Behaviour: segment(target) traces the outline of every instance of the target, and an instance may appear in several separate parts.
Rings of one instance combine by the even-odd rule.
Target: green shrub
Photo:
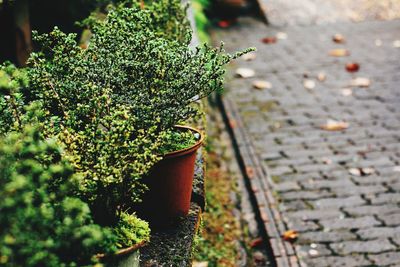
[[[101,252],[110,253],[115,251],[115,237],[111,230],[93,224],[87,204],[78,199],[68,195],[72,183],[56,183],[56,181],[72,181],[73,170],[71,166],[61,159],[61,152],[54,140],[43,140],[36,126],[24,126],[20,133],[12,132],[0,138],[0,266],[22,266],[26,267],[35,266],[45,267],[72,266],[82,266],[97,260],[93,256]]]
[[[77,46],[73,34],[67,35],[57,30],[39,38],[43,44],[43,49],[41,53],[33,54],[31,58],[32,67],[28,72],[31,83],[32,91],[38,101],[43,102],[43,107],[48,115],[46,132],[56,136],[64,146],[67,158],[74,166],[76,171],[82,178],[78,194],[81,198],[89,203],[96,221],[102,225],[116,226],[122,211],[128,209],[132,202],[139,201],[140,194],[146,188],[138,181],[159,158],[154,152],[159,143],[154,127],[140,128],[138,116],[133,116],[129,105],[117,104],[112,100],[110,86],[98,82],[93,67],[98,71],[97,56]],[[102,68],[103,76],[111,78],[108,73],[115,71],[109,64],[107,68]]]
[[[95,23],[92,30],[93,36],[87,49],[78,47],[73,34],[66,35],[57,29],[50,33],[35,38],[42,44],[42,50],[32,55],[30,62],[29,76],[32,82],[32,91],[37,99],[41,101],[49,117],[50,131],[66,144],[65,149],[76,169],[83,177],[80,191],[81,197],[91,205],[96,221],[104,225],[115,225],[121,212],[135,202],[140,201],[140,195],[144,188],[139,181],[159,158],[157,154],[173,126],[194,116],[198,110],[190,104],[221,87],[224,71],[223,66],[240,54],[232,56],[205,45],[193,51],[186,44],[162,38],[152,31],[152,25],[157,24],[147,11],[134,8],[120,8],[109,13],[106,20]],[[184,35],[191,35],[188,29]]]

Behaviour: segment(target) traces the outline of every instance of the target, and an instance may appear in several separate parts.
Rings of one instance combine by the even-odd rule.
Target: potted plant
[[[120,104],[131,106],[131,115],[139,115],[141,119],[139,123],[144,129],[154,125],[162,139],[157,152],[163,159],[153,167],[143,181],[149,189],[144,195],[142,204],[135,207],[153,224],[164,224],[181,215],[186,215],[189,209],[194,169],[195,154],[204,138],[200,131],[189,127],[175,127],[179,124],[184,124],[199,114],[196,102],[222,87],[224,66],[234,59],[253,49],[249,49],[232,55],[224,53],[223,48],[212,48],[206,45],[200,46],[194,49],[190,48],[191,30],[186,21],[175,25],[187,25],[174,31],[167,27],[168,23],[159,23],[164,21],[147,10],[119,6],[108,14],[106,19],[91,24],[92,38],[86,53],[95,55],[96,59],[95,63],[90,69],[89,75],[99,83],[110,88],[113,100]],[[105,73],[100,71],[112,63],[116,71]],[[167,31],[177,35],[174,39],[163,36]],[[183,11],[180,1],[171,1]],[[101,47],[108,47],[103,51]]]
[[[45,101],[32,101],[28,105],[26,98],[31,98],[29,80],[24,70],[20,70],[9,64],[4,64],[0,69],[0,147],[0,173],[1,197],[0,210],[2,215],[0,219],[0,262],[6,266],[59,266],[63,264],[67,266],[88,264],[103,261],[111,261],[112,266],[118,266],[119,262],[123,263],[125,259],[121,257],[129,252],[137,255],[137,249],[149,240],[150,230],[147,222],[139,219],[133,214],[123,210],[113,210],[105,213],[113,217],[108,224],[93,216],[92,202],[86,199],[86,191],[89,186],[85,186],[85,180],[95,175],[91,173],[82,173],[81,165],[83,161],[75,159],[69,151],[75,151],[75,140],[66,143],[65,136],[87,140],[83,144],[92,137],[84,137],[84,132],[72,136],[73,128],[66,129],[60,135],[58,128],[72,125],[59,123],[54,113],[49,115],[50,110],[44,107]],[[104,197],[102,194],[93,195],[93,199]],[[86,158],[94,151],[78,156]],[[71,114],[65,105],[63,111],[67,114]],[[74,146],[66,151],[66,144]],[[67,123],[73,121],[68,115]],[[135,166],[141,166],[139,161]],[[111,204],[103,206],[110,208]],[[93,126],[87,123],[88,128]]]
[[[200,99],[221,88],[225,65],[233,59],[250,50],[233,55],[225,54],[221,48],[212,48],[205,45],[192,50],[189,46],[191,32],[188,28],[185,33],[177,31],[162,19],[156,16],[151,10],[134,7],[120,7],[110,12],[105,20],[91,22],[92,37],[87,49],[80,48],[75,41],[75,35],[71,34],[67,35],[56,29],[51,33],[35,37],[42,45],[42,51],[32,54],[29,62],[31,67],[28,72],[31,82],[30,98],[42,102],[47,115],[47,134],[56,136],[65,147],[66,156],[74,165],[76,169],[83,177],[77,194],[90,205],[95,221],[104,226],[116,225],[123,211],[133,209],[149,185],[158,183],[145,182],[152,179],[146,173],[168,152],[181,149],[181,143],[193,138],[192,130],[186,131],[176,130],[175,125],[188,121],[199,113],[195,103]],[[175,40],[160,34],[164,29],[178,36],[187,36]],[[165,214],[166,220],[174,217],[178,214]],[[184,176],[191,181],[192,177],[191,171]],[[185,195],[190,195],[191,187],[187,186]],[[167,198],[158,203],[170,203]],[[171,192],[163,196],[171,197]],[[189,205],[185,199],[184,207]],[[184,170],[195,168],[192,166]]]

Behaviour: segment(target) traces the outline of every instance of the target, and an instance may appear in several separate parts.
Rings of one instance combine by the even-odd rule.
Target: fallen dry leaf
[[[234,129],[236,126],[236,121],[233,119],[229,119],[229,124],[232,129]]]
[[[289,230],[285,232],[284,233],[282,237],[284,240],[292,243],[296,241],[298,237],[298,235],[299,235],[297,231],[293,230]]]
[[[319,74],[318,72],[317,79],[321,82],[322,82],[326,80],[326,74],[324,72],[320,72]]]
[[[345,67],[347,71],[353,73],[353,72],[357,72],[360,68],[359,64],[357,63],[347,63]]]
[[[273,44],[277,42],[277,37],[273,36],[269,36],[271,37],[266,37],[262,39],[262,42],[266,44]]]
[[[330,51],[329,50],[329,54],[330,56],[339,57],[349,56],[350,54],[350,52],[346,49],[334,49]]]
[[[338,34],[338,33],[334,35],[333,34],[332,40],[336,43],[344,43],[345,41],[345,39],[343,35],[342,34]]]
[[[285,32],[278,32],[276,35],[277,38],[282,40],[287,39],[288,36],[287,35]]]
[[[320,126],[321,129],[329,131],[339,131],[347,129],[349,127],[349,123],[342,121],[328,120],[326,124]]]
[[[242,78],[249,78],[254,76],[255,75],[255,71],[253,69],[245,68],[238,68],[236,71],[236,75]]]
[[[362,77],[358,77],[354,79],[353,79],[350,84],[351,86],[356,87],[369,87],[371,83],[371,81],[367,78]]]
[[[251,52],[247,54],[244,54],[241,58],[246,61],[251,61],[255,59],[256,58],[256,54],[255,52]]]
[[[248,178],[252,179],[250,178],[254,178],[255,175],[254,170],[254,169],[250,167],[246,167],[246,173],[248,177]]]
[[[208,267],[209,263],[207,261],[203,261],[199,262],[195,261],[192,263],[192,267]]]
[[[398,48],[400,48],[400,40],[395,40],[393,43],[393,47]]]
[[[375,173],[375,169],[370,167],[364,167],[366,168],[361,168],[361,171],[364,176],[370,175],[374,173]]]
[[[341,94],[344,96],[351,96],[353,92],[352,89],[348,88],[345,88],[341,89]]]
[[[257,80],[253,82],[252,85],[255,89],[270,89],[272,88],[272,84],[270,82],[263,80]]]
[[[218,26],[222,28],[227,28],[229,27],[237,21],[234,20],[220,20],[222,21],[218,21]]]
[[[348,172],[353,175],[356,176],[367,176],[372,174],[376,172],[374,168],[368,167],[364,167],[366,168],[352,168],[348,169]]]
[[[361,176],[362,174],[360,169],[358,168],[351,168],[347,170],[349,171],[348,172],[352,175],[357,176]]]
[[[303,86],[307,89],[314,89],[316,85],[315,81],[310,79],[305,79],[303,82]]]
[[[318,250],[314,249],[310,249],[308,252],[310,256],[314,256],[314,257],[319,255],[319,254]]]
[[[263,239],[260,237],[255,239],[254,239],[250,241],[250,247],[253,248],[254,248],[261,245],[263,243]]]

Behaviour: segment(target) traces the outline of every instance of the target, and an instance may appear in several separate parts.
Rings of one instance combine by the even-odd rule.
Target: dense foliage
[[[167,152],[188,146],[196,141],[192,134],[175,132],[174,125],[183,123],[197,114],[196,101],[221,88],[225,64],[247,51],[233,55],[225,54],[222,48],[212,48],[206,45],[191,49],[189,45],[191,32],[179,0],[162,0],[151,3],[146,3],[144,7],[135,1],[124,1],[115,5],[104,20],[87,19],[92,35],[88,47],[82,48],[78,45],[75,34],[66,34],[56,28],[51,33],[40,35],[33,33],[41,49],[30,56],[29,67],[25,70],[19,70],[8,63],[0,68],[0,134],[1,138],[0,159],[4,161],[0,170],[3,174],[0,192],[10,199],[0,205],[14,205],[8,218],[18,218],[22,224],[15,223],[13,233],[7,227],[11,221],[1,222],[0,237],[15,247],[0,246],[0,262],[10,262],[10,266],[74,266],[73,260],[86,263],[96,252],[110,252],[117,247],[126,247],[150,238],[148,225],[134,216],[131,209],[146,188],[141,181],[156,162]],[[32,240],[46,239],[45,243],[30,243],[22,233],[32,226]],[[11,187],[21,180],[25,185],[20,191]],[[28,256],[46,250],[50,251],[32,259]],[[14,202],[13,198],[20,198],[22,202]],[[39,265],[45,260],[50,265]],[[12,254],[20,250],[25,254]],[[10,233],[15,236],[9,240]]]
[[[76,198],[67,196],[72,183],[58,183],[58,181],[72,181],[73,171],[72,167],[62,159],[60,150],[54,140],[43,140],[37,127],[25,126],[20,133],[13,132],[0,139],[0,202],[0,266],[52,266],[81,266],[96,260],[93,256],[101,252],[111,253],[115,250],[115,237],[110,229],[93,224],[87,204]]]

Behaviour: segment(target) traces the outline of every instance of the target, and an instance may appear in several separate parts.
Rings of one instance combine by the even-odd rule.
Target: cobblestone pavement
[[[400,21],[370,21],[358,23],[344,22],[319,25],[278,27],[268,26],[252,18],[241,18],[239,24],[227,29],[213,31],[213,39],[226,41],[226,50],[231,51],[251,46],[257,46],[256,59],[252,61],[238,60],[230,67],[224,99],[231,101],[238,111],[238,116],[242,121],[251,146],[266,173],[271,193],[264,188],[253,188],[254,192],[273,196],[279,215],[274,216],[284,226],[277,229],[280,235],[292,228],[300,233],[294,245],[294,252],[302,266],[400,266],[400,48],[396,48],[392,43],[400,37]],[[348,129],[341,131],[327,131],[319,128],[329,119],[349,122]],[[350,81],[355,77],[366,77],[372,81],[368,88],[349,88]],[[240,67],[252,68],[256,73],[255,77],[247,79],[234,77],[234,71]],[[260,39],[284,31],[288,38],[273,44],[263,44]],[[347,48],[350,52],[350,57],[328,57],[328,51],[337,48]],[[271,82],[273,88],[260,90],[252,88],[252,82],[262,79]],[[360,71],[354,75],[345,71],[345,63],[354,61],[360,64]],[[342,33],[346,39],[345,45],[332,42],[332,36],[336,33]],[[303,86],[304,78],[315,80],[315,88],[307,89]],[[326,75],[326,81],[320,81],[315,77],[323,71]],[[367,168],[361,173],[356,172],[362,168]],[[231,127],[238,127],[233,120]]]

